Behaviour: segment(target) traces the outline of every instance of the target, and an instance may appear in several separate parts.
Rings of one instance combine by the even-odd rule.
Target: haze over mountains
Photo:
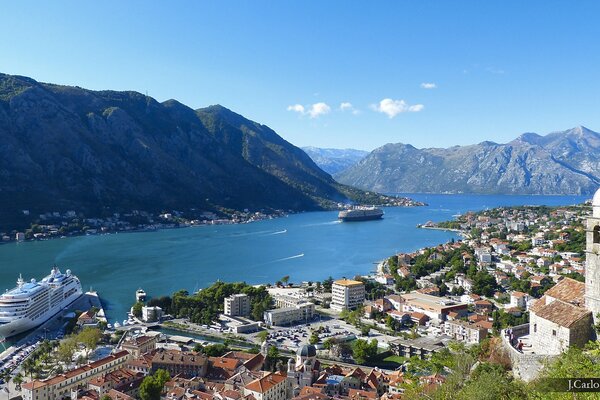
[[[369,154],[368,151],[352,149],[343,149],[321,148],[310,146],[301,148],[313,159],[318,166],[326,172],[333,175],[342,171],[352,166]]]
[[[580,126],[571,129],[542,136],[535,133],[525,133],[507,144],[499,144],[488,141],[473,145],[445,148],[432,148],[418,149],[408,144],[387,144],[376,149],[355,165],[335,175],[337,181],[364,189],[388,193],[447,193],[520,194],[593,194],[600,184],[600,134]]]
[[[174,100],[169,100],[162,103],[136,92],[94,91],[73,87],[42,83],[25,77],[0,74],[0,208],[3,215],[28,210],[34,213],[56,210],[86,210],[94,212],[137,209],[148,210],[226,207],[230,208],[311,210],[320,209],[335,202],[367,196],[364,192],[338,184],[330,175],[323,171],[300,149],[287,142],[266,126],[249,120],[221,106],[194,110]]]

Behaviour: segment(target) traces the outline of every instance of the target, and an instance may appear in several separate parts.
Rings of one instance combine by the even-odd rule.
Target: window
[[[556,330],[552,330],[552,335],[555,336],[556,336]]]
[[[537,332],[537,324],[534,324],[534,328],[533,326],[534,330],[534,333]]]
[[[600,225],[598,225],[594,227],[593,232],[593,243],[596,244],[600,244]]]

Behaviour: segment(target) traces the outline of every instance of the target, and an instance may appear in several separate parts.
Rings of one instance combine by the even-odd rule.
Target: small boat
[[[146,300],[146,293],[143,289],[139,288],[136,292],[136,301],[139,302],[145,302]]]

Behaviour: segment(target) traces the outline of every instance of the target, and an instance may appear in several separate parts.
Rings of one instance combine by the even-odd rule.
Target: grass
[[[382,361],[392,363],[402,364],[407,360],[405,357],[394,355],[390,355],[382,360]]]

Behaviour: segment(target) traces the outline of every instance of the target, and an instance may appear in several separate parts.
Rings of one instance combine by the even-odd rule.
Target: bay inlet
[[[342,223],[337,220],[337,212],[314,212],[297,214],[277,219],[237,225],[204,226],[156,231],[75,237],[45,241],[14,243],[0,246],[0,290],[12,288],[20,272],[26,280],[46,276],[54,263],[62,269],[70,268],[81,280],[84,290],[97,290],[102,298],[110,321],[124,320],[127,311],[135,300],[135,291],[141,287],[152,297],[168,295],[179,289],[194,291],[218,281],[245,281],[252,284],[273,282],[288,274],[292,282],[322,280],[328,277],[351,277],[373,271],[376,262],[396,252],[409,251],[459,238],[455,232],[419,229],[415,225],[431,221],[435,222],[452,219],[457,214],[500,206],[517,205],[569,205],[583,202],[587,196],[412,195],[413,199],[429,203],[427,207],[386,208],[383,220],[351,223]]]

